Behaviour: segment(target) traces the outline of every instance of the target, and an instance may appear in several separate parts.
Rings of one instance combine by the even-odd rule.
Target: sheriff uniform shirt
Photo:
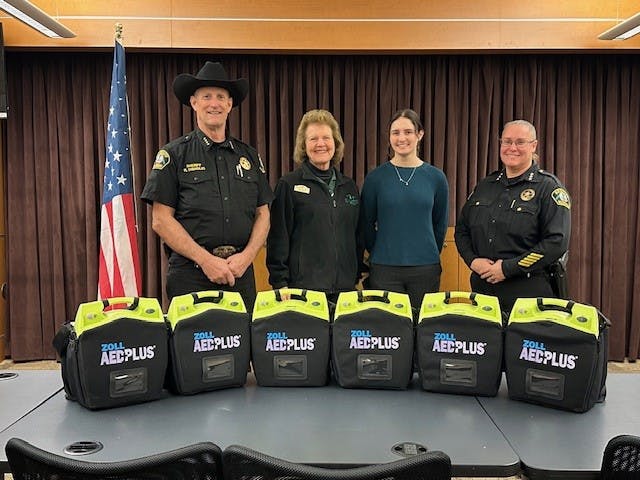
[[[262,162],[255,149],[234,138],[229,138],[221,143],[215,143],[200,130],[196,130],[166,145],[159,150],[141,197],[147,203],[158,202],[175,209],[175,218],[197,243],[210,251],[217,246],[228,245],[243,248],[249,240],[254,223],[256,208],[272,202],[273,194],[267,180]]]
[[[503,171],[494,172],[479,183],[465,204],[456,226],[455,238],[457,249],[468,266],[476,258],[503,259],[502,270],[506,278],[521,276],[542,270],[558,259],[568,250],[571,226],[571,201],[566,189],[555,176],[543,170],[534,162],[529,170],[515,179],[508,179]]]

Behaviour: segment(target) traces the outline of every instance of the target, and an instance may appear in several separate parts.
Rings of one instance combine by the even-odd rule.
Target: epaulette
[[[487,175],[487,178],[492,180],[495,181],[499,180],[501,177],[504,171],[505,170],[500,169],[498,170],[496,170]]]
[[[257,149],[256,149],[250,145],[234,137],[229,137],[229,140],[235,144],[236,146],[240,146],[248,151],[252,154],[257,157]]]
[[[184,135],[173,140],[168,143],[161,148],[164,150],[168,150],[172,148],[182,144],[187,143],[192,139],[192,133],[191,133]]]
[[[537,172],[538,173],[544,176],[552,178],[557,184],[562,186],[563,184],[557,176],[543,169],[538,169]]]

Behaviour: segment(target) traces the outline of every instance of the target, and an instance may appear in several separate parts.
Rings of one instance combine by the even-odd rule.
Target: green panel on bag
[[[408,295],[403,293],[387,292],[380,290],[363,290],[361,293],[357,291],[339,293],[334,319],[337,319],[341,316],[362,312],[372,308],[376,308],[392,314],[412,319],[412,314],[410,300]],[[361,296],[365,301],[359,301]]]
[[[554,306],[565,308],[571,304],[571,313],[558,310],[540,309],[538,305],[538,299],[534,298],[519,298],[516,301],[509,317],[509,324],[516,323],[525,323],[546,321],[565,326],[594,336],[598,339],[600,330],[598,313],[596,308],[590,305],[571,302],[563,299],[549,298],[545,298],[541,299],[544,306]]]
[[[204,291],[173,297],[166,317],[174,331],[177,322],[191,318],[209,310],[220,310],[237,313],[248,313],[240,292],[214,291]]]
[[[102,326],[119,319],[130,319],[148,322],[154,322],[163,323],[164,319],[161,307],[157,299],[153,298],[138,297],[136,309],[121,308],[105,311],[105,303],[101,300],[79,304],[74,323],[75,331],[78,337],[84,332]],[[112,305],[134,304],[136,298],[132,297],[122,297],[114,299],[105,299]]]
[[[495,323],[502,324],[502,316],[498,298],[493,296],[464,292],[441,292],[425,294],[422,304],[419,317],[419,322],[432,318],[439,317],[446,314],[451,315],[457,315]],[[476,305],[469,303],[465,303],[447,302],[447,293],[450,299],[468,299],[472,298]]]
[[[253,322],[258,321],[266,317],[270,317],[276,314],[284,312],[294,312],[318,318],[326,321],[330,320],[328,304],[325,293],[316,291],[288,288],[281,291],[288,293],[294,297],[288,300],[278,301],[276,297],[276,291],[263,291],[257,293],[253,314]],[[294,298],[303,295],[303,291],[307,301]]]

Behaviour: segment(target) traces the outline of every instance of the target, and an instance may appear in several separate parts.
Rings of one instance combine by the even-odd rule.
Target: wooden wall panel
[[[443,247],[440,257],[441,261],[442,269],[440,284],[440,291],[454,291],[471,292],[470,281],[471,270],[466,265],[460,256],[455,243],[455,226],[450,226],[447,230]]]
[[[6,185],[7,183],[5,175],[6,171],[4,156],[5,147],[4,142],[6,126],[6,120],[0,120],[0,236],[4,236],[7,232],[6,227]],[[4,257],[0,255],[0,263],[4,263]]]
[[[0,362],[4,360],[7,350],[8,330],[7,311],[7,303],[3,294],[4,286],[7,281],[7,270],[6,251],[7,241],[6,218],[6,193],[5,162],[3,157],[4,147],[4,142],[5,120],[0,120]]]
[[[423,18],[501,18],[507,17],[522,18],[567,17],[607,17],[618,12],[621,17],[625,18],[638,11],[640,5],[634,0],[576,0],[529,2],[506,2],[502,0],[451,0],[440,2],[420,0],[393,1],[385,0],[326,0],[322,2],[303,2],[299,0],[255,0],[250,2],[238,0],[218,0],[214,3],[209,0],[194,0],[184,1],[174,0],[172,10],[175,17],[263,18],[390,18],[412,19]]]
[[[3,294],[3,288],[7,281],[6,254],[6,235],[2,234],[0,237],[0,363],[5,357],[7,352],[8,342],[8,335],[7,331],[8,327],[7,314],[7,302]]]
[[[253,263],[256,288],[257,292],[272,290],[272,288],[269,282],[269,274],[268,270],[266,266],[266,248],[264,245],[259,251]]]
[[[81,0],[33,0],[37,5],[77,34],[74,39],[49,39],[7,15],[0,16],[5,32],[5,42],[8,47],[45,49],[52,48],[107,48],[113,45],[114,23],[124,24],[125,45],[129,48],[259,52],[416,52],[537,50],[594,50],[637,51],[640,47],[640,35],[626,41],[597,41],[597,35],[640,10],[637,0],[571,0],[560,2],[506,2],[499,0],[428,2],[421,0],[394,1],[330,0],[315,2],[257,0],[249,2],[238,0],[151,0],[96,2]]]

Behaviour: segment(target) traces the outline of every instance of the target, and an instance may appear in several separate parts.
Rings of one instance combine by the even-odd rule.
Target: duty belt
[[[234,246],[228,245],[222,245],[212,249],[211,252],[214,256],[224,259],[226,259],[236,253],[240,252],[242,249]]]

